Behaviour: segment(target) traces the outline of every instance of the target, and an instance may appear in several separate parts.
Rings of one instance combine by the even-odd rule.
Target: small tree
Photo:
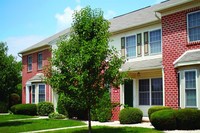
[[[123,58],[119,57],[118,52],[114,48],[110,48],[108,44],[110,34],[108,30],[109,28],[109,22],[103,18],[103,13],[100,9],[96,9],[92,10],[89,6],[80,11],[75,13],[72,26],[70,34],[68,38],[69,39],[63,38],[57,43],[58,49],[53,51],[53,57],[50,61],[51,66],[47,70],[46,76],[47,78],[47,82],[59,93],[63,93],[77,103],[76,107],[80,107],[84,108],[88,110],[88,123],[89,132],[91,132],[91,114],[90,116],[91,109],[103,95],[108,88],[108,84],[117,87],[122,83],[123,73],[120,73],[119,70],[123,62]]]

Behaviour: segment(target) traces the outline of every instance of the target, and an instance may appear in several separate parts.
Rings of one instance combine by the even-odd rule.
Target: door
[[[133,107],[133,80],[125,80],[124,85],[124,104],[129,106],[132,107]]]

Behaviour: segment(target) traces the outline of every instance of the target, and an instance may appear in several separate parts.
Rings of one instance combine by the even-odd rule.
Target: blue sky
[[[152,5],[159,3],[164,0],[0,0],[0,41],[7,42],[8,47],[9,49],[8,54],[12,54],[19,60],[21,58],[17,57],[17,53],[26,48],[66,28],[70,27],[72,20],[72,15],[75,10],[79,10],[84,7],[89,5],[92,8],[101,8],[104,12],[104,16],[106,19],[110,19],[116,16],[124,14],[147,6]]]

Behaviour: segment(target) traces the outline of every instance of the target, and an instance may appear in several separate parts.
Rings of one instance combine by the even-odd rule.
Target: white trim
[[[194,65],[200,64],[200,61],[189,61],[191,62],[186,62],[178,63],[174,65],[175,68],[183,66]]]
[[[197,74],[197,69],[188,69],[190,70],[186,70],[182,71],[184,72],[184,78],[183,76],[184,80],[184,107],[190,108],[193,107],[197,107],[198,109],[198,80],[197,76],[198,72]],[[195,74],[196,82],[196,89],[195,87],[196,91],[196,106],[186,106],[186,92],[185,94],[186,87],[185,76],[185,72],[192,72],[195,71],[196,76]]]
[[[200,10],[198,10],[193,12],[187,13],[187,42],[190,43],[195,42],[199,42],[200,40],[190,41],[189,36],[189,22],[188,15],[193,14],[199,12],[200,14]]]
[[[173,62],[174,65],[184,56],[188,53],[193,52],[200,51],[200,49],[192,49],[194,50],[189,50],[185,51],[182,55]]]
[[[165,84],[164,71],[164,67],[162,67],[162,81],[163,87],[162,85],[163,89],[163,106],[165,106]]]

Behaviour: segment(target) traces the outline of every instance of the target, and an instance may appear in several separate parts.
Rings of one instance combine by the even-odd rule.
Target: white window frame
[[[33,84],[31,86],[31,103],[34,104],[36,103],[36,86],[37,85]],[[34,95],[34,103],[33,100],[33,85],[34,87],[35,92]]]
[[[32,71],[33,67],[32,69],[33,56],[32,55],[28,55],[27,58],[27,66],[28,72]],[[29,66],[29,65],[31,65],[31,70]],[[31,60],[30,61],[30,59],[31,59]]]
[[[46,84],[38,84],[38,103],[40,102],[40,98],[39,94],[40,96],[39,90],[40,88],[39,87],[40,85],[44,85],[44,98],[45,96],[44,101],[46,101]]]
[[[198,82],[197,73],[197,69],[191,69],[189,70],[184,70],[184,104],[186,108],[194,108],[198,107]],[[185,73],[188,72],[193,72],[194,70],[195,74],[196,86],[195,90],[196,88],[196,106],[188,106],[186,105],[186,82]],[[191,90],[189,89],[187,89],[187,90]]]
[[[133,35],[125,36],[125,55],[127,59],[130,59],[138,57],[137,56],[137,37],[134,33]],[[127,53],[127,42],[126,42],[128,37],[133,37],[134,35],[135,39],[135,49],[136,53],[135,51],[136,54],[133,56],[129,56],[128,58]]]
[[[162,52],[162,29],[160,28],[156,29],[153,29],[148,31],[148,35],[149,45],[149,55],[155,55],[163,53]],[[161,36],[160,34],[161,38],[161,51],[157,53],[151,53],[151,46],[150,42],[151,44],[150,39],[150,32],[156,31],[159,30],[161,31]]]
[[[161,78],[163,81],[162,77],[152,77],[154,78],[149,78],[139,79],[138,82],[138,105],[141,106],[163,106],[164,105],[164,98],[162,97],[163,102],[162,100],[163,105],[162,103],[162,105],[152,105],[152,92],[151,81],[152,79],[156,79]],[[149,80],[149,98],[150,102],[149,100],[149,105],[141,105],[139,102],[140,98],[139,100],[140,97],[139,96],[140,93],[139,88],[139,80],[144,80],[147,79]],[[164,97],[164,89],[162,84],[162,93]]]
[[[195,13],[200,12],[200,10],[192,12],[191,12],[187,14],[187,35],[187,39],[189,43],[192,42],[196,42],[200,41],[200,40],[190,41],[189,34],[189,17],[188,17],[190,14],[194,14]]]
[[[38,66],[38,70],[41,70],[43,66],[43,65],[42,62],[43,64],[43,59],[40,60],[39,56],[40,54],[42,56],[42,52],[39,52],[38,55],[38,61],[37,59]],[[44,57],[42,57],[42,58],[43,58]]]

